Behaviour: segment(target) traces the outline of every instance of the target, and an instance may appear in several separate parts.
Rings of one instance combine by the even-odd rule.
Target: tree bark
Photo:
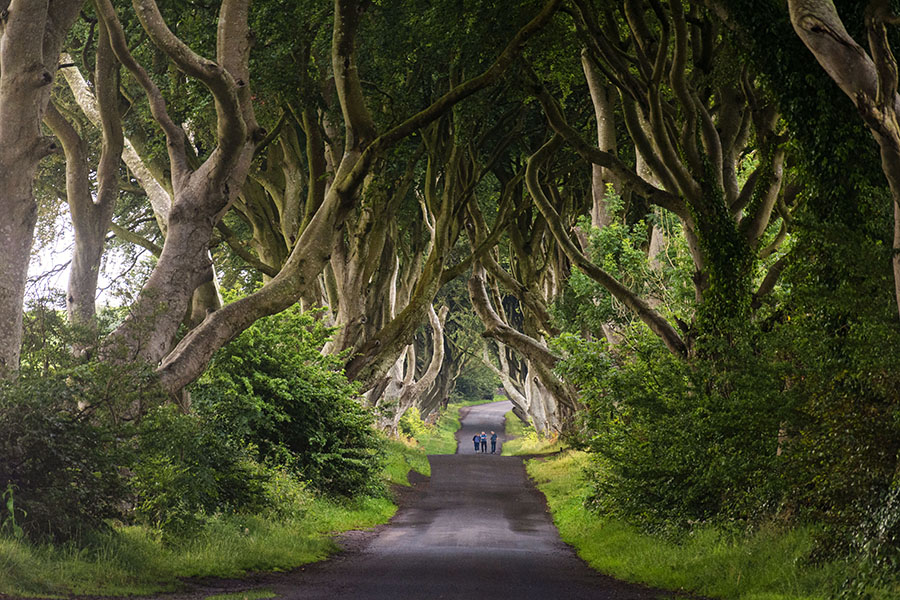
[[[853,101],[880,148],[883,171],[891,189],[894,215],[892,268],[895,298],[900,315],[900,169],[900,124],[897,119],[900,112],[900,96],[897,92],[897,65],[886,35],[885,20],[896,20],[890,14],[889,3],[879,0],[872,0],[867,20],[871,58],[846,30],[831,0],[788,0],[790,16],[795,31],[823,68],[847,96]]]
[[[22,337],[22,322],[26,279],[38,209],[33,194],[33,180],[40,160],[55,149],[55,143],[41,134],[41,123],[48,104],[62,44],[82,5],[84,0],[12,0],[3,3],[4,15],[0,23],[0,215],[0,249],[4,257],[0,264],[0,378],[13,376],[18,368]]]
[[[448,307],[443,307],[438,314],[431,305],[428,312],[429,320],[432,331],[432,355],[427,369],[417,381],[414,377],[416,368],[414,352],[407,362],[407,370],[405,380],[400,382],[399,393],[396,398],[397,406],[392,419],[392,430],[396,431],[399,421],[402,416],[436,380],[444,362],[444,329],[443,324],[448,311]]]
[[[468,289],[473,308],[485,327],[484,337],[492,338],[512,348],[532,364],[532,369],[538,373],[543,384],[561,406],[574,413],[578,407],[574,396],[566,386],[552,371],[560,359],[541,342],[515,329],[503,321],[492,306],[485,285],[485,270],[480,264],[476,262],[468,282]]]

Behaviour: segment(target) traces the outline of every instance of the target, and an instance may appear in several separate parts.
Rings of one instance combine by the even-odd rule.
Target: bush
[[[791,413],[791,402],[780,393],[780,381],[773,367],[750,352],[733,349],[730,355],[713,360],[694,359],[688,362],[673,356],[648,334],[631,354],[611,357],[600,344],[566,338],[561,342],[570,354],[562,369],[570,379],[581,387],[589,409],[588,424],[592,434],[589,445],[598,462],[593,472],[593,506],[642,527],[663,527],[716,519],[720,521],[744,521],[775,510],[781,497],[778,473],[780,428]]]
[[[400,432],[407,437],[418,438],[427,435],[429,431],[428,427],[422,419],[418,408],[414,406],[408,409],[401,417],[399,424]]]
[[[341,364],[337,357],[321,355],[320,350],[332,332],[312,316],[294,307],[278,315],[260,320],[217,354],[209,370],[193,389],[192,394],[197,411],[237,444],[241,439],[254,445],[263,461],[288,467],[309,483],[310,487],[328,494],[350,496],[381,491],[382,443],[373,426],[373,415],[361,405],[355,386],[351,385],[340,370]]]
[[[136,459],[129,485],[135,494],[135,515],[138,521],[157,529],[168,535],[185,533],[200,526],[207,516],[217,513],[251,512],[260,510],[268,504],[265,492],[270,475],[262,466],[255,463],[248,449],[236,445],[196,414],[182,414],[175,406],[167,405],[153,409],[142,422],[136,441]]]
[[[50,538],[60,540],[78,537],[81,533],[106,527],[105,520],[122,516],[128,490],[120,467],[131,463],[130,449],[121,441],[129,435],[130,426],[122,422],[121,402],[108,402],[111,390],[123,385],[135,390],[141,390],[140,377],[120,369],[88,367],[42,377],[23,377],[17,381],[0,384],[0,490],[4,490],[15,508],[0,516],[9,528],[18,529],[32,539]]]

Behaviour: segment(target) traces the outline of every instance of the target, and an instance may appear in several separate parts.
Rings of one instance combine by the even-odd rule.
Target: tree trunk
[[[612,102],[613,96],[603,84],[600,74],[589,57],[587,51],[582,51],[581,58],[583,68],[593,105],[597,129],[597,146],[601,151],[614,154],[616,150],[616,130]],[[592,193],[591,226],[597,228],[603,228],[612,222],[613,216],[609,211],[605,197],[607,192],[606,188],[607,184],[611,184],[619,191],[618,180],[609,169],[592,163]]]
[[[39,161],[56,147],[53,140],[43,137],[41,123],[49,101],[61,46],[82,5],[83,0],[13,0],[3,3],[4,15],[0,28],[0,216],[0,252],[4,253],[0,266],[0,378],[12,376],[18,368],[22,337],[22,324],[25,286],[37,214],[32,184]]]

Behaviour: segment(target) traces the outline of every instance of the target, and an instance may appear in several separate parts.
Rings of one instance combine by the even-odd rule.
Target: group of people
[[[480,452],[485,453],[487,452],[487,444],[488,436],[483,430],[480,434],[475,434],[473,437],[474,449],[476,453]],[[490,454],[495,454],[498,435],[494,431],[490,431],[490,437],[491,449]]]

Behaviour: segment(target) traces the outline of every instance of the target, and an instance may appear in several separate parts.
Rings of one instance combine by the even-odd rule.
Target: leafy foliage
[[[209,370],[192,391],[196,409],[212,425],[233,440],[253,444],[264,461],[289,467],[316,489],[328,493],[348,496],[377,490],[381,462],[381,449],[370,412],[361,406],[355,389],[341,373],[337,357],[321,355],[319,351],[331,331],[313,316],[294,307],[278,315],[257,322],[218,354]]]
[[[592,504],[598,509],[644,527],[656,528],[717,519],[745,521],[777,507],[778,495],[779,432],[783,422],[790,417],[791,405],[779,392],[781,385],[777,369],[745,347],[715,362],[704,360],[685,362],[671,355],[650,335],[645,333],[628,353],[610,353],[599,343],[581,341],[570,335],[559,340],[570,356],[562,368],[567,377],[581,387],[589,412],[587,418],[592,436],[588,445],[599,461],[594,472]]]
[[[402,434],[408,437],[415,438],[428,434],[428,427],[422,419],[418,408],[414,406],[404,412],[399,421],[399,429]]]
[[[69,539],[90,531],[106,528],[106,519],[123,517],[128,490],[120,469],[132,463],[132,450],[121,441],[131,429],[113,418],[120,402],[109,402],[108,391],[129,388],[141,389],[142,374],[119,369],[86,368],[40,377],[23,377],[15,382],[4,382],[0,388],[0,487],[7,492],[10,510],[2,519],[13,529],[19,528],[30,538]],[[123,399],[134,399],[134,394],[128,394]]]
[[[218,513],[257,512],[266,506],[265,485],[272,475],[255,462],[249,449],[235,446],[222,432],[211,426],[196,414],[183,414],[172,404],[153,409],[141,423],[136,442],[137,460],[133,466],[129,484],[135,495],[134,499],[136,520],[171,535],[183,534],[200,526],[206,517]]]

